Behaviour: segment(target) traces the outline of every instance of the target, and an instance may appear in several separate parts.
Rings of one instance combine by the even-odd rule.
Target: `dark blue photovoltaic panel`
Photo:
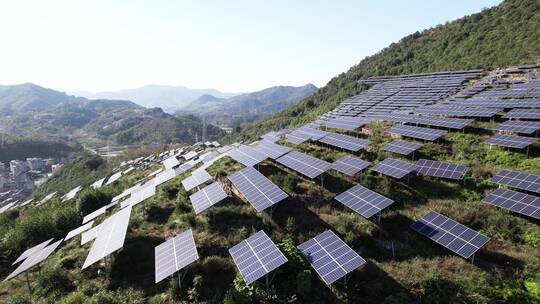
[[[356,152],[362,149],[364,149],[372,143],[372,141],[358,138],[346,135],[334,133],[328,133],[327,135],[317,141],[347,150],[351,151]]]
[[[258,171],[251,167],[247,167],[227,177],[232,183],[246,198],[251,205],[259,212],[275,204],[288,197],[288,195],[276,185]]]
[[[422,147],[422,144],[411,142],[399,140],[395,140],[390,143],[386,144],[382,149],[386,151],[395,153],[403,155],[408,155]]]
[[[501,184],[520,189],[537,193],[540,193],[540,176],[527,173],[507,170],[501,170],[497,175],[492,178],[492,181],[498,184]]]
[[[259,142],[257,146],[254,147],[255,150],[267,156],[272,159],[276,159],[285,154],[291,151],[292,149],[287,147],[270,142],[266,140],[264,140]]]
[[[251,147],[244,145],[240,145],[240,146],[227,152],[228,155],[236,161],[239,162],[248,167],[253,166],[265,160],[267,156]]]
[[[328,285],[343,277],[348,273],[365,264],[367,262],[355,252],[332,231],[326,229],[326,231],[307,241],[299,245],[298,248],[304,255],[310,264],[319,275],[324,282]]]
[[[516,119],[540,119],[540,109],[513,109],[504,115],[503,118]]]
[[[196,214],[198,214],[210,207],[218,203],[227,197],[227,195],[218,182],[215,182],[195,193],[190,196],[190,200],[192,204]]]
[[[405,125],[397,125],[387,130],[390,134],[396,134],[408,137],[422,139],[422,140],[433,141],[438,139],[447,133],[447,131],[440,130],[427,128],[417,127]]]
[[[261,230],[228,250],[247,285],[250,284],[265,275],[287,262],[287,258],[283,254],[266,234]]]
[[[199,259],[199,256],[196,247],[192,231],[191,229],[190,229],[174,237],[155,247],[155,283],[157,283],[180,270]]]
[[[430,211],[411,226],[412,229],[465,258],[469,258],[486,243],[490,240],[488,237],[473,230],[445,216],[435,212]]]
[[[373,171],[386,175],[399,179],[403,178],[412,172],[416,170],[417,166],[411,163],[397,159],[387,158],[372,168]]]
[[[505,189],[499,188],[493,192],[483,199],[485,203],[500,207],[515,212],[538,219],[540,219],[540,198],[532,195]]]
[[[417,167],[416,171],[421,174],[437,177],[452,179],[460,179],[464,176],[467,171],[467,167],[463,165],[425,159],[421,159],[416,162]]]
[[[519,133],[528,134],[532,134],[540,130],[540,122],[536,121],[505,121],[494,128],[495,130],[500,131],[509,131]]]
[[[346,155],[332,163],[332,167],[331,168],[346,175],[351,176],[355,176],[359,172],[363,170],[368,167],[371,163],[367,161]]]
[[[326,171],[331,168],[331,164],[325,161],[319,159],[300,152],[292,151],[287,154],[281,157],[276,160],[277,162],[290,168],[310,178],[314,178],[318,176]]]
[[[486,144],[495,145],[512,148],[521,149],[525,148],[539,140],[537,138],[512,135],[504,134],[496,134],[485,141]]]
[[[387,207],[394,203],[394,201],[360,185],[356,185],[351,188],[335,197],[336,200],[358,213],[364,217],[369,218],[378,213]]]

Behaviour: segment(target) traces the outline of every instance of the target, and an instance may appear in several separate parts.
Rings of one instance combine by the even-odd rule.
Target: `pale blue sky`
[[[213,88],[230,92],[244,92],[257,90],[276,85],[302,85],[310,82],[321,87],[335,76],[405,35],[476,12],[500,3],[494,0],[422,1],[170,1],[112,1],[0,0],[0,84],[12,84],[30,82],[60,90],[78,90],[99,91],[132,88],[148,84],[181,85],[196,88]]]

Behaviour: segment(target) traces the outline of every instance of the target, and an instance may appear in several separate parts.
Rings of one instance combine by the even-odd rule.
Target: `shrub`
[[[82,194],[78,196],[77,203],[76,203],[78,211],[85,215],[90,213],[110,203],[113,197],[108,193],[101,189],[86,189]]]
[[[144,298],[142,292],[129,288],[127,289],[122,289],[114,291],[103,290],[92,296],[91,302],[89,303],[96,304],[123,304],[127,303],[134,304],[140,304],[144,303]]]
[[[296,277],[296,290],[299,295],[304,295],[308,294],[311,290],[312,285],[311,276],[311,271],[306,269],[298,273]]]
[[[537,229],[532,229],[525,231],[522,235],[523,242],[535,248],[540,248],[540,229],[536,228]]]
[[[56,297],[61,295],[65,293],[73,288],[71,284],[70,280],[67,276],[65,270],[57,267],[52,266],[50,267],[43,267],[38,274],[35,281],[35,285],[34,292],[37,296],[42,297]]]

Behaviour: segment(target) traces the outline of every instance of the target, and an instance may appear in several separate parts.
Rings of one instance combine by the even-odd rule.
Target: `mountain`
[[[88,92],[71,92],[75,95],[93,99],[115,99],[130,100],[144,107],[160,107],[166,111],[171,113],[181,108],[189,103],[206,94],[222,98],[228,98],[237,94],[231,93],[226,93],[213,89],[194,89],[181,86],[147,85],[142,87],[117,91],[92,93]]]
[[[244,123],[259,120],[272,114],[292,106],[300,100],[312,94],[317,91],[317,87],[312,84],[308,84],[299,87],[287,86],[276,86],[259,91],[240,95],[228,98],[219,98],[215,96],[206,94],[182,108],[178,113],[193,113],[200,116],[204,115],[209,122],[232,127]]]
[[[19,85],[0,86],[0,112],[34,111],[44,110],[63,104],[75,103],[84,99],[68,95],[54,90],[41,87],[31,83],[27,83]]]
[[[33,84],[24,84],[13,86],[3,86],[0,101],[1,109],[0,118],[0,133],[35,139],[54,139],[66,141],[74,141],[89,145],[102,145],[106,143],[125,145],[159,143],[164,144],[173,142],[187,143],[195,141],[198,135],[202,133],[203,122],[195,116],[175,117],[158,108],[147,109],[128,100],[108,100],[104,99],[92,100],[80,97],[69,96],[63,93],[43,88]],[[206,130],[210,139],[215,139],[224,134],[219,128],[209,125]]]
[[[490,69],[534,62],[540,54],[540,2],[532,0],[510,0],[478,13],[404,37],[399,42],[391,44],[376,54],[365,58],[347,71],[333,78],[330,82],[315,93],[289,108],[268,118],[261,122],[245,128],[241,133],[231,134],[234,139],[243,139],[254,138],[266,131],[297,125],[313,120],[318,116],[332,109],[343,100],[367,88],[357,81],[373,76],[406,74],[481,68]]]

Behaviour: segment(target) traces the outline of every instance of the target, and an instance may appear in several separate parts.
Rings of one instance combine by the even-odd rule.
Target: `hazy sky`
[[[302,85],[310,82],[321,87],[335,76],[405,35],[476,12],[501,2],[496,0],[388,1],[208,1],[201,0],[185,1],[110,1],[0,0],[0,84],[13,84],[30,82],[60,90],[79,90],[98,91],[131,88],[147,84],[182,85],[195,88],[216,88],[223,91],[238,92],[254,91],[275,85]]]

